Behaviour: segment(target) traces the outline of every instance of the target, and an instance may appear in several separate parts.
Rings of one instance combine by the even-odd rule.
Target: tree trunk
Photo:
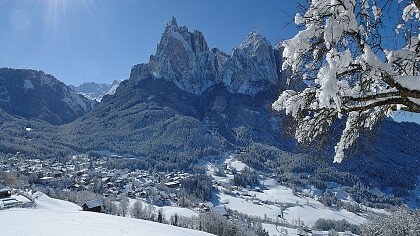
[[[420,9],[420,0],[414,0],[414,2],[418,9]]]

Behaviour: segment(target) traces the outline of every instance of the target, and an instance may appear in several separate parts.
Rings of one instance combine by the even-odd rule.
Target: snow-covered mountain
[[[118,153],[149,157],[163,170],[174,168],[188,168],[200,158],[198,150],[209,150],[256,149],[258,155],[268,149],[273,153],[251,160],[257,163],[264,169],[273,161],[283,163],[278,165],[290,166],[289,171],[295,169],[316,172],[325,168],[322,163],[298,157],[279,157],[277,150],[296,152],[294,140],[285,135],[287,118],[279,114],[274,115],[270,105],[277,99],[280,90],[285,88],[287,71],[280,70],[282,48],[278,46],[274,48],[260,35],[255,32],[250,33],[239,47],[235,48],[230,56],[215,49],[209,50],[201,33],[197,31],[191,32],[185,27],[179,27],[174,18],[167,24],[156,54],[152,56],[149,63],[136,65],[132,69],[130,79],[123,82],[113,96],[107,97],[89,114],[67,126],[65,136],[69,138],[67,142],[75,144],[84,150],[108,149]],[[418,163],[419,159],[416,153],[420,147],[409,148],[415,141],[414,137],[420,126],[385,121],[383,126],[384,132],[392,130],[411,130],[398,140],[402,140],[399,151],[385,143],[397,135],[379,135],[374,144],[365,142],[371,152],[361,147],[356,157],[338,166],[327,161],[337,173],[350,171],[352,180],[343,183],[352,186],[359,181],[380,188],[395,187],[404,183],[392,171],[396,169],[403,171],[406,179],[410,179],[404,188],[411,189],[415,183],[415,176],[420,172],[407,163]],[[384,181],[376,176],[393,176],[391,181]],[[368,158],[373,150],[377,152],[374,158]],[[315,154],[330,157],[325,149],[325,153]],[[174,152],[179,157],[175,160],[172,159]],[[394,164],[384,164],[392,159]],[[147,166],[153,161],[148,160]],[[327,181],[328,177],[321,180]]]
[[[375,140],[363,142],[355,158],[338,165],[333,165],[328,148],[321,153],[311,153],[307,155],[296,155],[303,150],[295,148],[295,141],[287,135],[287,117],[272,112],[271,105],[278,97],[279,92],[284,89],[287,71],[281,71],[281,46],[272,47],[262,36],[254,32],[250,33],[241,45],[233,50],[232,56],[215,49],[210,50],[202,34],[197,31],[191,32],[185,27],[180,27],[173,18],[166,26],[157,50],[148,63],[134,66],[129,79],[122,82],[113,96],[105,96],[93,110],[75,121],[59,127],[36,128],[20,140],[12,135],[17,133],[6,130],[29,127],[26,120],[1,123],[0,134],[11,138],[2,140],[0,147],[10,153],[38,153],[38,148],[27,149],[27,136],[33,145],[44,146],[51,143],[51,139],[45,139],[44,130],[54,130],[54,150],[58,153],[70,153],[69,149],[84,152],[106,150],[126,156],[138,157],[135,164],[140,168],[153,168],[160,171],[171,171],[175,169],[190,170],[206,155],[245,150],[242,160],[253,167],[275,173],[279,181],[302,186],[315,183],[322,189],[327,182],[335,182],[353,189],[348,190],[357,196],[360,191],[365,191],[362,196],[370,196],[365,187],[391,190],[395,195],[408,196],[415,187],[416,176],[420,175],[420,169],[416,168],[420,162],[418,141],[419,125],[384,121]],[[306,178],[307,174],[317,179],[310,183]],[[336,129],[341,129],[338,123]]]
[[[234,93],[241,93],[251,95],[253,95],[261,91],[269,89],[271,85],[275,84],[279,81],[279,77],[277,73],[277,64],[281,62],[276,61],[273,48],[270,43],[270,42],[257,32],[250,32],[239,47],[234,48],[232,55],[228,60],[223,71],[223,83],[227,86],[228,90]]]
[[[157,48],[156,54],[151,56],[148,64],[140,64],[133,66],[130,78],[140,80],[145,79],[151,76],[156,79],[163,79],[175,83],[178,87],[187,92],[199,95],[208,90],[216,84],[223,84],[230,92],[251,95],[255,95],[261,91],[270,89],[271,86],[278,84],[280,78],[278,69],[282,63],[281,57],[275,57],[275,50],[282,50],[273,48],[269,41],[257,32],[252,32],[246,36],[242,44],[234,49],[231,55],[222,52],[216,48],[210,50],[203,34],[199,31],[195,30],[191,32],[184,26],[178,26],[176,19],[172,17],[172,20],[167,24]]]
[[[70,122],[85,114],[93,108],[94,102],[85,98],[77,94],[67,86],[52,76],[43,72],[29,69],[20,69],[0,68],[0,108],[12,114],[28,118],[37,118],[53,124],[61,124]]]
[[[93,82],[82,83],[81,85],[77,86],[69,85],[69,87],[75,91],[77,93],[82,95],[91,100],[98,101],[96,102],[101,102],[102,98],[106,95],[113,95],[118,87],[122,81],[123,80],[115,80],[111,83],[106,84],[106,83],[101,84]]]

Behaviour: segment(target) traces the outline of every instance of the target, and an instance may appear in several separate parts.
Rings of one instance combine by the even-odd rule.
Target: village
[[[29,190],[38,187],[67,191],[90,191],[102,195],[102,197],[114,199],[123,197],[136,198],[140,198],[150,203],[158,206],[171,205],[175,205],[180,195],[179,187],[182,180],[191,175],[181,171],[173,173],[152,173],[142,170],[137,170],[133,171],[126,169],[109,169],[104,166],[108,158],[119,158],[117,157],[106,157],[94,159],[85,154],[73,156],[69,161],[61,162],[57,160],[46,159],[46,160],[21,158],[17,155],[8,159],[1,159],[0,164],[0,172],[4,174],[9,174],[13,180],[15,188],[23,190]],[[7,185],[8,180],[6,175],[5,181]]]
[[[12,157],[0,159],[0,171],[3,175],[5,186],[0,186],[0,209],[15,207],[29,206],[35,200],[21,195],[35,190],[51,195],[48,190],[65,192],[67,197],[61,199],[77,203],[85,211],[101,212],[109,214],[121,214],[119,213],[106,212],[105,199],[117,203],[119,208],[125,198],[132,209],[134,201],[140,201],[144,204],[163,209],[170,207],[173,211],[186,212],[190,215],[196,215],[200,212],[210,212],[226,219],[241,217],[251,217],[260,215],[258,219],[269,225],[281,225],[293,228],[301,228],[302,219],[284,215],[284,210],[291,209],[320,207],[319,203],[308,198],[293,196],[292,191],[271,183],[273,190],[268,190],[265,185],[273,181],[269,176],[259,176],[260,179],[266,179],[261,183],[251,184],[255,174],[243,163],[235,159],[233,155],[216,165],[207,163],[207,176],[211,176],[210,182],[194,183],[192,187],[188,187],[188,180],[196,180],[198,176],[182,171],[166,172],[156,172],[144,170],[118,169],[108,168],[107,162],[111,158],[117,161],[120,156],[109,156],[93,157],[87,154],[76,155],[64,161],[49,159],[31,159],[23,158],[18,154]],[[207,185],[209,190],[204,194],[210,196],[201,199],[192,197],[188,189],[195,189],[199,185]],[[68,198],[73,194],[78,194],[83,198],[77,200]],[[266,191],[279,191],[275,196],[267,195]],[[238,207],[243,204],[249,206],[248,210]],[[247,212],[251,216],[247,216],[239,212]],[[273,209],[268,212],[264,209]]]

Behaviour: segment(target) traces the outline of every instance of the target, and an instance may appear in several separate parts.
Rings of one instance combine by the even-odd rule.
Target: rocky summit
[[[178,87],[187,92],[199,95],[208,90],[216,84],[222,84],[226,87],[228,91],[253,96],[262,91],[270,89],[273,85],[277,85],[281,79],[280,72],[282,61],[281,57],[275,57],[275,50],[279,51],[281,48],[274,49],[267,39],[257,32],[253,32],[247,35],[242,44],[234,49],[231,55],[223,52],[216,48],[210,49],[203,34],[199,31],[190,32],[185,26],[180,27],[174,17],[167,25],[158,45],[156,54],[151,56],[148,64],[140,64],[133,66],[130,77],[132,79],[143,79],[148,78],[150,74],[156,79],[163,79],[175,83]]]

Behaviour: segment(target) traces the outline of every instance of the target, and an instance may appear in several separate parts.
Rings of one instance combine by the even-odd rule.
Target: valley
[[[353,47],[361,47],[359,56],[350,64],[354,51],[341,49],[347,46],[347,41],[329,45],[329,33],[317,35],[323,47],[305,51],[315,32],[307,32],[313,25],[304,29],[295,38],[273,44],[258,31],[251,31],[229,53],[210,47],[204,34],[181,25],[173,16],[166,24],[153,54],[143,63],[133,65],[127,78],[109,83],[85,82],[77,86],[66,84],[48,73],[34,69],[0,68],[0,218],[6,235],[166,235],[276,236],[291,235],[376,235],[384,225],[403,225],[402,235],[415,235],[419,228],[420,188],[420,124],[413,122],[395,122],[391,113],[400,109],[418,109],[418,87],[406,88],[418,75],[400,75],[388,64],[402,59],[383,51],[388,61],[383,63],[360,38]],[[394,76],[396,81],[375,81],[369,91],[357,84],[357,79],[376,78],[380,75],[386,78]],[[94,66],[85,70],[92,76],[101,72]],[[299,25],[305,22],[298,13],[294,20]],[[399,104],[385,104],[388,95]],[[350,37],[360,33],[355,26]],[[300,63],[310,63],[299,72]],[[316,64],[325,59],[330,65]],[[415,234],[403,234],[411,229]],[[329,55],[316,56],[328,51]]]

